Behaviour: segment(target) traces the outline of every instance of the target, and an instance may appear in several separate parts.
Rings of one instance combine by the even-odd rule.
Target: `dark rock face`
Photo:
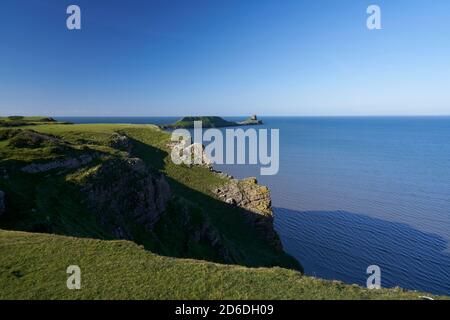
[[[258,185],[256,178],[246,178],[248,179],[239,180],[233,179],[228,183],[220,188],[214,190],[214,193],[223,201],[231,205],[242,208],[247,220],[257,229],[262,232],[267,240],[278,250],[282,250],[282,245],[278,235],[275,231],[273,225],[273,214],[271,204],[270,192],[268,188],[264,186]]]
[[[0,216],[4,213],[6,209],[5,200],[5,194],[4,192],[0,190]]]
[[[219,261],[229,263],[234,263],[237,261],[233,258],[239,253],[234,252],[232,248],[226,246],[223,239],[220,234],[214,226],[206,219],[202,219],[201,223],[192,221],[192,216],[189,210],[185,207],[177,211],[177,215],[182,217],[183,223],[182,227],[184,232],[188,235],[189,241],[197,243],[206,243],[215,253],[220,260]]]
[[[165,211],[167,203],[171,196],[170,188],[164,176],[151,173],[146,167],[142,160],[135,158],[129,158],[127,159],[117,159],[109,161],[103,164],[93,173],[87,178],[82,190],[87,196],[88,208],[98,215],[101,223],[112,227],[112,231],[117,238],[124,239],[133,240],[133,233],[129,224],[138,224],[144,226],[146,230],[151,230],[160,217]]]
[[[109,146],[116,149],[125,151],[130,152],[132,147],[132,144],[127,136],[116,133],[115,133],[109,138],[108,145]]]

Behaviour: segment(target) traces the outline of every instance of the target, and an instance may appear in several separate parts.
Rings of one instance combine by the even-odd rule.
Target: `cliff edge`
[[[270,191],[266,186],[259,185],[256,178],[252,177],[241,180],[233,179],[221,187],[213,190],[217,197],[229,205],[238,207],[244,209],[242,212],[248,222],[261,233],[270,244],[279,251],[283,250],[282,244],[279,237],[274,228],[273,222],[274,218],[271,204]]]

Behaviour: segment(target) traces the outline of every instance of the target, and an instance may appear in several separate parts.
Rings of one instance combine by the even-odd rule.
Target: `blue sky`
[[[340,0],[176,0],[2,0],[0,7],[0,115],[100,116],[221,115],[385,115],[450,115],[450,0],[400,0],[390,1]],[[80,5],[82,12],[82,31],[69,31],[66,27],[66,7],[71,4]],[[366,27],[366,10],[369,4],[378,4],[382,11],[382,30],[369,31]]]

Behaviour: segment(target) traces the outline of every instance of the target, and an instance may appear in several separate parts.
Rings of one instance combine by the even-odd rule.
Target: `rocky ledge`
[[[266,186],[262,186],[258,184],[257,179],[252,177],[241,180],[233,179],[223,186],[214,190],[213,191],[219,199],[233,206],[236,206],[242,208],[248,222],[263,234],[268,241],[270,243],[278,250],[283,250],[280,239],[273,226],[273,215],[271,203],[270,192]]]
[[[249,125],[261,125],[263,124],[262,120],[259,120],[256,115],[254,115],[249,118],[243,121],[237,123],[240,125],[244,125],[242,126]]]
[[[142,225],[146,230],[151,231],[154,225],[165,211],[167,203],[171,196],[171,191],[168,183],[164,176],[150,171],[141,159],[137,158],[114,159],[90,170],[83,176],[82,191],[87,197],[87,203],[92,212],[100,214],[99,218],[101,223],[112,228],[113,233],[118,239],[134,240],[132,228],[129,223]]]
[[[26,166],[21,169],[24,173],[41,173],[56,169],[73,169],[78,168],[91,162],[94,158],[94,156],[89,154],[84,154],[76,158],[74,157],[69,157],[56,160],[44,163],[33,163]]]

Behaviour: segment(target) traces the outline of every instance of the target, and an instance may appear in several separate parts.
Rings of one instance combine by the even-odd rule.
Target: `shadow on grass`
[[[264,232],[267,223],[273,223],[269,219],[244,209],[235,207],[218,200],[211,195],[193,189],[170,177],[166,177],[173,193],[178,200],[173,201],[167,213],[156,226],[155,231],[158,237],[165,240],[159,242],[160,246],[152,247],[152,251],[171,256],[209,260],[217,262],[242,265],[250,267],[265,267],[279,266],[303,271],[301,264],[281,250],[276,250],[274,245]],[[132,155],[141,159],[156,172],[163,172],[165,168],[165,159],[169,156],[167,152],[136,140],[129,137],[133,144]],[[178,228],[170,228],[170,224],[178,225]],[[176,250],[182,244],[182,250]]]

